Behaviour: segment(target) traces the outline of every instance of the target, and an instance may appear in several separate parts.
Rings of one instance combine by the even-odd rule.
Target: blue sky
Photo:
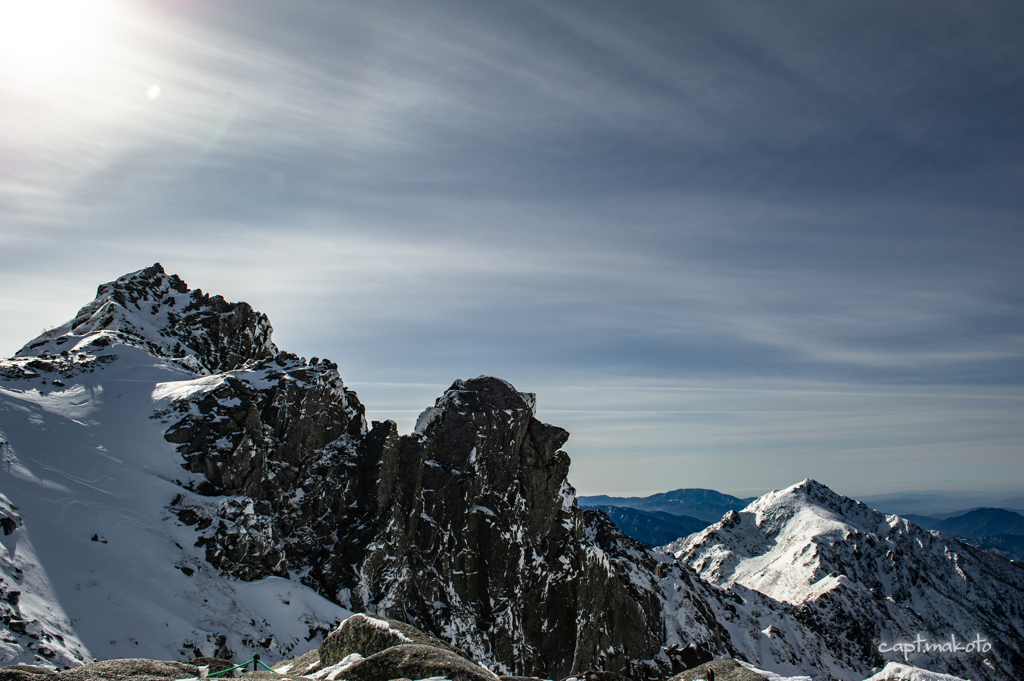
[[[929,489],[1024,490],[1024,2],[1002,2],[329,2],[246,0],[97,0],[85,14],[70,0],[0,2],[0,39],[0,351],[6,356],[92,299],[96,285],[158,261],[197,288],[249,302],[270,316],[281,348],[334,360],[376,419],[394,418],[404,432],[453,379],[493,373],[538,396],[539,417],[569,429],[570,479],[583,494],[645,494],[681,487],[708,487],[750,496],[812,477],[850,495]]]

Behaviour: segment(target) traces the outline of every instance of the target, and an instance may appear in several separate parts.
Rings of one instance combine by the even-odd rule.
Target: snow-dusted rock
[[[362,614],[356,614],[346,620],[321,643],[318,652],[319,661],[322,667],[333,665],[354,653],[366,658],[391,647],[398,645],[413,644],[432,646],[456,654],[463,654],[450,645],[407,624],[387,618]]]
[[[267,316],[257,312],[247,303],[229,303],[220,296],[211,297],[200,290],[192,290],[176,275],[167,275],[159,263],[152,266],[99,286],[95,300],[81,309],[73,320],[50,330],[30,342],[17,353],[17,357],[37,357],[54,356],[117,344],[141,348],[152,356],[169,359],[188,369],[205,374],[241,368],[250,362],[274,358],[278,350],[271,341],[272,330]]]
[[[694,668],[673,676],[669,681],[703,681],[708,678],[709,672],[713,672],[715,681],[766,681],[767,676],[744,667],[734,659],[728,658],[721,658],[700,665]]]
[[[485,668],[455,653],[432,646],[412,644],[404,644],[388,648],[374,655],[356,662],[344,670],[342,678],[351,681],[389,681],[393,679],[446,679],[450,681],[499,681],[497,676]]]

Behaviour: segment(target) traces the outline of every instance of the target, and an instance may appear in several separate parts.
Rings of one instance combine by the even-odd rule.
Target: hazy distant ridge
[[[615,497],[603,495],[577,497],[580,505],[586,507],[596,507],[607,506],[624,507],[651,512],[657,511],[679,516],[688,516],[712,523],[716,522],[731,510],[740,510],[753,501],[753,497],[743,499],[708,489],[692,488],[675,490],[644,497]]]

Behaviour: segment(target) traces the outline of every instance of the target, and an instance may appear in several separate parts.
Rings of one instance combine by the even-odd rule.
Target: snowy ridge
[[[2,648],[3,663],[41,657],[58,667],[99,658],[140,657],[167,659],[258,650],[268,659],[281,658],[346,617],[348,613],[297,582],[273,578],[247,583],[224,577],[207,562],[191,528],[175,520],[168,510],[177,495],[192,496],[175,482],[189,476],[178,463],[157,422],[148,418],[154,406],[149,398],[155,384],[171,378],[178,369],[121,360],[125,373],[107,370],[80,389],[53,389],[43,392],[0,389],[0,411],[6,440],[0,485],[26,522],[5,539],[5,567],[14,548],[15,561],[10,569],[48,580],[50,587],[22,584],[21,619],[41,621],[46,651],[27,640]],[[46,637],[64,636],[63,649]],[[40,607],[27,597],[39,593]]]
[[[687,554],[690,547],[712,545],[718,548],[701,552],[699,558],[686,561],[705,579],[721,587],[739,583],[786,603],[799,604],[819,596],[835,587],[842,578],[823,565],[819,553],[823,546],[843,541],[853,532],[873,532],[885,521],[861,502],[840,497],[813,480],[806,480],[785,490],[772,492],[754,501],[741,512],[732,511],[719,522],[694,535],[681,539],[665,548],[674,555]],[[716,541],[728,536],[728,544]]]

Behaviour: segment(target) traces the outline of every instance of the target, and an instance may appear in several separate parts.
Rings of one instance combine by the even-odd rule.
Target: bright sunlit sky
[[[847,495],[911,490],[1020,491],[1024,480],[1024,1],[672,1],[661,2],[138,0],[0,0],[0,355],[10,356],[43,329],[69,320],[102,283],[159,261],[195,288],[248,302],[270,316],[280,348],[335,361],[374,419],[394,418],[404,433],[454,379],[492,373],[537,396],[540,419],[569,429],[570,479],[581,494],[643,495],[683,487],[706,487],[748,496],[812,477]]]

